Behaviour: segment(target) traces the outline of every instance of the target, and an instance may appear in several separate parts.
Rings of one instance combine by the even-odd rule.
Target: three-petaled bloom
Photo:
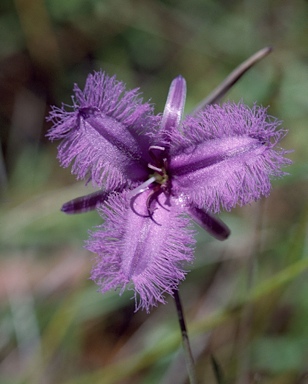
[[[190,217],[221,241],[229,236],[229,228],[212,214],[251,202],[269,194],[271,176],[283,176],[281,167],[291,162],[283,156],[288,152],[274,147],[285,134],[284,130],[277,130],[280,124],[278,120],[267,115],[266,108],[255,106],[251,109],[243,104],[228,103],[208,106],[194,116],[188,116],[182,120],[186,94],[186,82],[180,75],[172,81],[163,115],[155,115],[151,104],[142,102],[137,90],[126,91],[123,83],[100,72],[88,76],[84,92],[75,85],[72,112],[54,106],[49,118],[54,124],[49,133],[50,139],[63,139],[58,148],[58,156],[62,166],[66,167],[73,163],[72,171],[80,180],[88,176],[93,184],[101,188],[98,192],[67,202],[61,209],[67,213],[74,213],[96,208],[104,219],[104,223],[91,234],[86,247],[98,255],[91,277],[97,282],[102,292],[119,287],[122,291],[133,286],[136,302],[136,310],[143,307],[147,311],[159,302],[165,303],[165,294],[172,295],[185,276],[185,264],[193,261],[194,243],[194,232],[191,226]]]

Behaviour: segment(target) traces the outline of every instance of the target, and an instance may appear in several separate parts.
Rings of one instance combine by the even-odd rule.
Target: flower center
[[[160,172],[155,171],[154,173],[149,175],[150,177],[154,177],[155,178],[155,182],[162,186],[165,186],[167,184],[169,177],[167,173],[165,168],[162,168]]]
[[[162,155],[165,153],[165,147],[159,146],[149,146],[149,154],[153,161],[147,165],[150,170],[155,172],[149,173],[149,178],[144,182],[136,188],[129,192],[129,195],[131,198],[141,193],[142,193],[148,189],[150,185],[154,184],[153,189],[155,192],[161,189],[165,190],[168,184],[169,176],[167,172],[167,158]]]
[[[149,149],[149,154],[151,157],[153,161],[153,163],[149,163],[147,167],[154,171],[154,173],[149,175],[151,176],[149,177],[153,177],[155,178],[155,182],[162,186],[166,186],[167,183],[169,178],[167,171],[167,158],[163,155],[165,155],[165,147],[159,146],[150,146]]]

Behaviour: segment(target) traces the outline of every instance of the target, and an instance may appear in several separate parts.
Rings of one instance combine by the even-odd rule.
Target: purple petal
[[[148,103],[142,104],[142,100],[138,96],[138,90],[126,91],[123,83],[116,81],[114,77],[110,78],[102,72],[89,75],[83,92],[75,85],[74,89],[75,95],[73,111],[67,112],[64,106],[60,109],[54,106],[48,119],[54,124],[48,134],[51,140],[58,139],[64,139],[59,146],[58,157],[63,167],[67,167],[73,162],[72,171],[80,179],[85,178],[90,173],[93,184],[101,187],[104,183],[107,189],[111,189],[132,180],[142,180],[147,174],[146,170],[148,158],[143,159],[143,155],[147,152],[150,138],[146,135],[139,136],[146,128],[153,132],[158,118],[152,116],[152,107]]]
[[[208,232],[212,236],[219,240],[224,240],[228,238],[230,234],[230,230],[224,222],[210,213],[203,210],[193,205],[188,209],[188,212],[191,216],[195,222]]]
[[[110,193],[110,192],[100,190],[90,194],[73,199],[67,202],[62,206],[61,211],[67,214],[71,214],[82,213],[87,212],[93,210],[98,206],[96,205],[103,203],[108,197]]]
[[[290,160],[283,157],[287,152],[274,148],[277,143],[285,134],[285,130],[276,130],[280,122],[268,116],[265,108],[255,106],[251,109],[242,104],[227,103],[221,106],[216,105],[210,106],[196,118],[188,117],[184,122],[184,136],[178,135],[174,138],[174,145],[171,151],[169,170],[172,177],[172,190],[175,195],[184,194],[195,204],[199,207],[205,207],[206,211],[219,212],[222,208],[229,210],[237,204],[243,205],[259,198],[263,195],[268,195],[271,187],[270,180],[272,176],[278,177],[286,174],[281,171],[281,167],[290,164]]]
[[[164,110],[162,119],[160,127],[160,136],[163,142],[170,142],[172,132],[177,129],[180,123],[184,109],[186,97],[186,80],[181,76],[179,76],[173,80],[170,86],[168,95]]]
[[[182,263],[191,261],[193,257],[193,247],[194,243],[193,232],[188,226],[189,219],[181,215],[182,211],[178,206],[170,206],[164,194],[159,195],[158,200],[150,206],[154,211],[152,219],[148,215],[147,202],[151,192],[150,190],[139,195],[130,201],[125,193],[114,195],[109,198],[107,205],[101,207],[100,212],[105,221],[98,231],[92,233],[87,245],[88,250],[98,254],[97,263],[93,269],[91,278],[97,282],[102,292],[120,287],[122,293],[126,287],[134,286],[136,303],[136,310],[143,308],[148,312],[150,308],[160,302],[165,304],[165,294],[171,295],[185,275]]]

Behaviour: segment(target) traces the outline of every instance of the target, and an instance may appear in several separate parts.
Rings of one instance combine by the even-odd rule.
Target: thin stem
[[[194,361],[191,350],[188,334],[185,322],[184,314],[182,305],[178,290],[174,292],[174,298],[176,306],[179,323],[181,331],[182,341],[185,357],[188,374],[190,382],[190,384],[197,384],[195,369]]]
[[[211,104],[218,103],[219,101],[228,91],[244,74],[247,71],[255,64],[266,56],[272,51],[272,47],[265,47],[254,54],[236,68],[220,85],[211,92],[211,94],[200,103],[193,112],[194,115],[199,112],[208,105]]]

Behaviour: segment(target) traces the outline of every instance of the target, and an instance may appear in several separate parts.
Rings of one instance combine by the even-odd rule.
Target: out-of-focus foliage
[[[88,278],[93,256],[82,248],[89,229],[101,222],[96,212],[67,217],[58,210],[63,202],[93,190],[75,181],[69,170],[60,169],[56,160],[56,143],[49,143],[44,136],[49,126],[44,121],[50,104],[70,103],[72,85],[76,82],[82,87],[89,71],[101,69],[126,82],[129,88],[141,87],[145,98],[156,104],[157,112],[162,112],[170,81],[180,73],[186,78],[188,86],[187,112],[197,104],[239,64],[261,47],[272,45],[274,52],[248,72],[227,95],[230,100],[270,105],[270,114],[280,117],[289,132],[283,143],[284,148],[296,150],[290,156],[295,163],[288,169],[290,176],[273,182],[273,192],[267,200],[221,215],[233,231],[230,240],[220,243],[199,231],[195,263],[180,289],[186,313],[200,383],[215,383],[209,355],[214,355],[222,369],[227,383],[305,384],[308,379],[308,344],[307,165],[308,53],[307,0],[274,1],[150,0],[2,0],[0,6],[0,138],[1,142],[0,163],[1,204],[0,209],[0,382],[7,384],[57,383],[61,384],[102,383],[186,383],[187,379],[174,306],[171,299],[169,305],[157,307],[150,315],[135,313],[129,291],[120,298],[116,292],[101,296]]]

